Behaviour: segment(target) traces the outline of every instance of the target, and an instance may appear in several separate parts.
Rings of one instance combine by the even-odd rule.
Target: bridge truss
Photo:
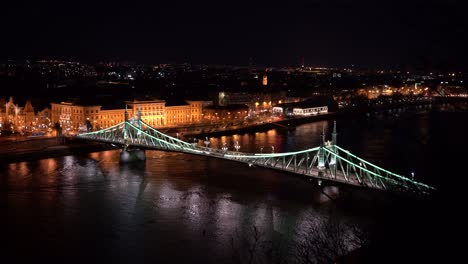
[[[336,122],[333,130],[331,142],[326,142],[322,133],[320,146],[299,151],[282,153],[246,153],[227,150],[227,148],[218,149],[199,146],[197,142],[189,143],[162,133],[144,122],[139,117],[135,119],[127,119],[121,123],[108,128],[97,131],[80,134],[76,137],[83,139],[121,145],[125,150],[129,147],[135,148],[182,152],[184,153],[207,156],[223,159],[246,163],[250,166],[258,166],[291,173],[304,175],[317,179],[320,185],[323,180],[351,185],[383,190],[389,190],[424,193],[429,193],[435,189],[428,185],[389,171],[367,161],[338,146],[336,142],[337,135],[336,130]]]

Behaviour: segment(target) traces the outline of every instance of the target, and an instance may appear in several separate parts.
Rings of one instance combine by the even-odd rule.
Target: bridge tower
[[[336,121],[334,121],[334,123],[332,135],[331,150],[335,153],[337,153],[337,136]],[[333,170],[334,174],[335,176],[336,174],[337,166],[336,157],[335,155],[331,155],[330,162],[330,169]]]
[[[126,104],[124,115],[124,123],[123,134],[124,146],[124,150],[126,150],[128,138],[128,123],[127,125],[128,119],[128,115],[127,106]]]
[[[137,116],[137,125],[140,129],[142,128],[141,123],[142,119],[141,121],[141,105],[138,109]]]
[[[129,127],[128,122],[129,122],[128,115],[127,106],[126,104],[125,113],[125,119],[123,131],[124,143],[123,147],[120,154],[120,163],[126,163],[136,161],[142,161],[146,160],[146,157],[145,150],[139,149],[135,149],[129,150],[128,147],[128,131]],[[138,122],[137,127],[141,128],[140,116],[141,114],[139,110],[138,117]]]
[[[325,135],[323,130],[320,136],[320,147],[318,151],[318,164],[317,168],[319,169],[319,177],[323,177],[324,175],[323,176],[325,169],[325,149],[324,151],[325,143]]]
[[[337,141],[337,136],[336,121],[334,121],[334,125],[332,135],[331,150],[336,153],[337,147],[336,149]],[[330,164],[336,164],[336,156],[332,155]]]
[[[332,135],[332,145],[334,148],[337,144],[337,136],[336,121],[334,121],[334,125]]]

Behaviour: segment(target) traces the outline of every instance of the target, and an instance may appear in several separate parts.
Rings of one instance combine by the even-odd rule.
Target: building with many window
[[[127,106],[128,117],[136,117],[139,111],[143,121],[153,127],[167,127],[185,125],[202,121],[202,113],[203,101],[177,101],[177,102],[161,100],[134,100],[125,102]],[[110,127],[124,121],[125,115],[125,107],[119,107],[109,108],[98,105],[81,105],[68,102],[61,102],[59,103],[51,103],[51,118],[52,124],[59,123],[65,133],[68,131],[82,131],[86,130],[86,121],[90,122],[94,130]]]
[[[148,124],[153,127],[161,127],[166,125],[165,116],[166,115],[165,108],[165,100],[142,100],[144,101],[135,100],[133,101],[128,101],[126,103],[132,111],[133,115],[136,116],[139,110],[141,115],[142,120]]]
[[[292,103],[278,104],[277,106],[273,107],[272,112],[278,114],[286,116],[307,116],[320,114],[327,113],[329,108],[327,102],[321,98],[319,99],[309,99],[304,101]]]
[[[89,106],[79,105],[69,102],[62,102],[58,103],[51,103],[51,120],[52,124],[59,123],[64,133],[68,131],[79,131],[85,124],[88,119],[93,126],[94,129],[101,127],[103,127],[101,122],[102,118],[101,107],[100,105],[91,105]]]
[[[244,104],[229,104],[231,105],[223,106],[215,105],[209,106],[203,109],[204,115],[204,120],[212,122],[220,122],[243,121],[248,115],[249,107]]]
[[[130,107],[135,115],[140,111],[142,120],[150,125],[154,127],[168,127],[192,124],[193,123],[201,122],[202,118],[202,112],[204,101],[167,100],[151,100],[141,101],[135,100],[127,103]]]
[[[15,102],[11,96],[7,102],[2,98],[0,98],[0,105],[3,107],[0,107],[0,130],[6,130],[26,132],[33,132],[42,129],[47,128],[50,123],[50,112],[48,108],[46,108],[36,114],[35,109],[30,100],[26,101],[25,106],[21,107]]]

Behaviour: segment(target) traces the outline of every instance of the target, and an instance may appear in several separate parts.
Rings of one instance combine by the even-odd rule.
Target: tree
[[[62,134],[62,130],[61,126],[59,122],[56,122],[54,125],[54,130],[56,131],[56,135],[59,136],[63,135]]]
[[[361,228],[354,224],[342,222],[333,217],[330,217],[322,221],[314,222],[308,221],[304,230],[304,234],[300,237],[304,238],[297,243],[295,256],[297,263],[308,263],[312,264],[319,263],[335,263],[338,257],[346,255],[351,252],[364,246],[368,240],[368,234]]]
[[[331,216],[324,219],[318,219],[316,215],[310,215],[306,220],[296,235],[290,236],[276,235],[269,239],[266,233],[262,232],[255,226],[242,234],[236,233],[238,235],[231,237],[232,257],[232,263],[274,263],[278,264],[293,263],[301,264],[304,263],[310,264],[323,263],[335,263],[338,259],[364,247],[369,243],[369,234],[364,228],[353,223],[341,221],[337,218]],[[297,239],[290,239],[295,236]]]
[[[288,263],[286,258],[288,257],[286,253],[289,251],[285,243],[285,239],[281,236],[276,239],[268,239],[265,233],[260,231],[255,225],[252,229],[245,230],[245,233],[239,234],[236,230],[236,236],[231,236],[232,258],[232,263],[240,263],[255,264],[260,263],[279,264]]]
[[[86,125],[87,132],[91,132],[92,130],[92,125],[90,121],[88,120],[87,119],[85,123]]]

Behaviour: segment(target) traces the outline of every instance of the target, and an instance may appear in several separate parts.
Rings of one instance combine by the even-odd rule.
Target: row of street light
[[[204,143],[207,149],[208,148],[209,148],[210,143],[211,143],[208,137],[205,137]],[[225,152],[228,151],[229,148],[227,143],[223,143],[223,145],[221,149]],[[234,145],[234,148],[236,149],[237,153],[241,147],[238,141],[236,141]],[[195,137],[194,140],[194,142],[192,143],[195,147],[196,146],[198,141]],[[273,146],[271,146],[271,149],[272,153],[275,153],[275,147]],[[260,147],[260,153],[264,153],[263,152],[264,147]]]

